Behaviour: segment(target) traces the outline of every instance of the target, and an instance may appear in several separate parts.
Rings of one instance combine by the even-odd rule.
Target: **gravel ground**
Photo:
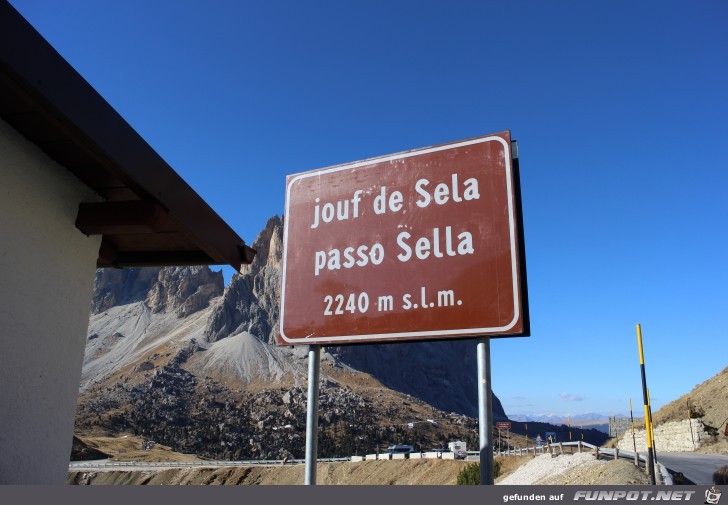
[[[612,461],[596,460],[593,453],[583,453],[578,454],[553,456],[549,454],[540,455],[520,467],[516,471],[495,482],[500,485],[520,485],[543,484],[547,485],[594,484],[640,485],[650,483],[644,472],[636,467],[630,462],[624,460]]]

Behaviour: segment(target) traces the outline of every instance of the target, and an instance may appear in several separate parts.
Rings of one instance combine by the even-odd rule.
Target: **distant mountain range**
[[[609,434],[609,417],[615,417],[626,418],[630,416],[623,414],[605,414],[589,412],[585,413],[564,416],[552,413],[532,414],[515,414],[509,415],[509,419],[514,422],[533,423],[545,423],[558,426],[569,425],[574,429],[588,428],[597,430],[602,433]]]
[[[573,426],[582,423],[597,424],[604,423],[608,423],[610,417],[630,417],[626,414],[603,414],[590,412],[588,413],[576,414],[568,416],[553,414],[555,413],[529,414],[512,414],[508,416],[510,420],[521,422],[542,422],[559,425],[571,422]]]

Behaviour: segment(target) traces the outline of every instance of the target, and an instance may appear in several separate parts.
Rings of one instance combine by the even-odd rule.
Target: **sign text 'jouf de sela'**
[[[528,333],[520,223],[520,202],[509,131],[463,141],[288,176],[284,225],[284,253],[279,345],[319,344],[332,345],[351,343],[521,335]]]

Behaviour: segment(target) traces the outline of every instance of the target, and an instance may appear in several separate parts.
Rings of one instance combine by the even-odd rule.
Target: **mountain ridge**
[[[97,271],[80,392],[76,430],[109,433],[134,432],[187,451],[210,455],[293,456],[301,450],[307,373],[307,346],[277,346],[283,221],[274,215],[251,245],[258,251],[255,260],[223,288],[221,272],[211,272],[208,267],[178,267]],[[334,453],[337,448],[348,447],[419,440],[424,446],[434,444],[446,434],[473,441],[477,434],[474,417],[477,407],[475,341],[455,341],[328,347],[322,350],[321,392],[322,450]],[[492,403],[495,421],[507,418],[495,394]],[[268,431],[280,416],[292,430]],[[437,417],[441,422],[430,430],[418,421]],[[418,429],[407,431],[413,422]]]

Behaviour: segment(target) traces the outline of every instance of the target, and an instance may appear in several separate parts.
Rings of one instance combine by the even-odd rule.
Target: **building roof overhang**
[[[6,0],[0,0],[0,117],[101,196],[104,202],[80,204],[75,226],[86,235],[103,235],[97,267],[123,267],[177,265],[229,264],[238,271],[253,259],[255,253],[230,227],[147,143],[99,94]]]

